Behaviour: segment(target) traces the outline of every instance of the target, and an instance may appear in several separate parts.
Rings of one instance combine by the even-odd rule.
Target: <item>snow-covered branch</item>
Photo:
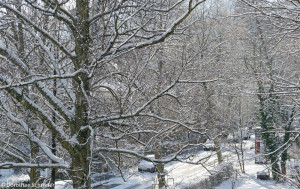
[[[20,68],[25,73],[30,76],[31,76],[33,81],[38,80],[35,82],[37,87],[41,93],[49,102],[52,105],[59,111],[66,120],[67,122],[71,122],[73,118],[73,113],[68,110],[58,98],[54,96],[52,92],[40,81],[38,81],[39,78],[33,73],[32,72],[29,68],[17,55],[7,48],[6,47],[0,46],[0,55],[1,55],[7,58],[14,64]],[[83,71],[79,70],[74,73],[70,75],[74,76]],[[11,84],[7,80],[3,81],[7,87]],[[5,79],[4,78],[0,78],[0,81]],[[6,88],[7,91],[10,88]]]
[[[50,34],[42,28],[35,23],[30,19],[20,12],[14,8],[3,2],[0,2],[0,6],[6,8],[6,9],[14,14],[25,22],[30,25],[36,30],[41,33],[44,37],[48,39],[61,50],[71,59],[74,60],[75,56],[68,50],[58,41]]]
[[[156,100],[163,96],[176,85],[178,81],[177,80],[172,83],[172,84],[168,86],[163,90],[157,94],[155,95],[149,100],[136,110],[132,113],[126,114],[125,115],[109,116],[106,117],[93,120],[90,121],[91,126],[92,125],[95,125],[99,123],[104,122],[115,120],[124,119],[136,116],[138,115],[144,110],[151,104]]]
[[[20,168],[69,168],[69,165],[65,164],[54,164],[48,163],[50,164],[45,164],[41,163],[43,164],[26,163],[16,163],[10,162],[6,162],[4,163],[0,163],[0,168],[3,169]]]
[[[137,116],[151,117],[162,121],[174,123],[180,125],[180,126],[185,128],[190,131],[190,132],[199,134],[200,135],[206,135],[206,132],[201,132],[197,130],[193,129],[189,126],[182,122],[181,121],[168,118],[166,118],[159,116],[155,114],[151,114],[141,113]]]
[[[107,152],[118,153],[122,153],[132,155],[139,158],[150,162],[159,163],[167,163],[172,161],[176,161],[177,159],[177,157],[181,152],[176,153],[176,154],[169,158],[157,159],[148,157],[133,150],[122,149],[116,148],[105,148],[99,147],[94,149],[95,152]]]
[[[15,88],[6,88],[7,92],[18,101],[23,104],[25,108],[30,110],[38,116],[46,125],[51,131],[57,135],[59,140],[64,143],[68,140],[64,132],[59,126],[55,124],[44,110],[39,106],[31,100],[19,90]],[[0,77],[0,81],[5,82],[7,81]]]
[[[6,115],[7,115],[9,119],[11,119],[14,123],[19,125],[23,127],[25,132],[27,132],[30,141],[31,141],[37,144],[43,151],[51,160],[60,164],[66,164],[66,162],[62,159],[54,155],[45,143],[38,139],[34,134],[28,125],[22,120],[13,115],[13,114],[8,108],[5,103],[5,102],[2,101],[2,108],[6,111]]]
[[[214,79],[208,80],[198,81],[200,80],[178,80],[178,83],[187,83],[196,84],[203,83],[214,82],[218,80],[218,78]]]
[[[118,2],[120,3],[117,4],[117,1],[116,1],[111,9],[107,11],[103,12],[101,12],[95,15],[89,19],[89,23],[92,24],[92,23],[106,15],[110,14],[121,9],[122,8],[131,7],[129,6],[121,6],[127,1],[129,0],[122,0]]]
[[[55,3],[57,4],[51,4],[53,3],[46,0],[43,0],[44,3],[49,5],[47,9],[42,8],[38,5],[33,4],[37,1],[33,1],[25,0],[29,5],[38,10],[44,13],[45,14],[53,16],[59,20],[64,22],[65,24],[69,26],[72,31],[76,31],[75,24],[74,26],[75,20],[75,18],[66,10],[63,7],[59,6],[57,0]],[[52,8],[53,8],[53,10],[49,9]]]
[[[6,149],[7,148],[0,147],[0,151],[2,151],[10,156],[19,160],[23,162],[26,162],[24,158],[12,152],[11,151]]]
[[[35,84],[40,81],[45,81],[57,79],[66,79],[73,78],[77,76],[81,73],[82,73],[81,70],[78,70],[73,73],[69,74],[56,75],[52,75],[41,77],[33,77],[35,78],[28,80],[30,81],[16,83],[12,83],[7,85],[1,86],[0,85],[0,90],[1,90],[13,87],[18,87],[25,86],[33,84]]]
[[[207,0],[202,0],[194,3],[194,0],[189,0],[188,5],[187,11],[183,14],[175,21],[173,22],[169,28],[167,28],[165,32],[157,36],[156,35],[152,38],[146,40],[142,42],[136,43],[136,42],[125,44],[127,45],[120,46],[113,50],[112,52],[106,54],[109,55],[117,54],[119,53],[131,51],[131,50],[144,48],[148,46],[157,44],[164,41],[167,38],[174,33],[175,30],[177,26],[181,24],[192,12],[195,8],[196,8],[201,4],[205,2]],[[101,61],[103,57],[104,56],[101,56],[95,59],[98,61]]]

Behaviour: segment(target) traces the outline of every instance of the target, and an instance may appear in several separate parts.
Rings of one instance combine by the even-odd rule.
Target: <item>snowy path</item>
[[[279,183],[275,181],[271,180],[265,181],[256,179],[257,173],[257,172],[262,171],[267,171],[266,169],[266,165],[260,164],[255,164],[255,160],[254,159],[255,155],[254,153],[254,149],[250,149],[250,147],[254,145],[254,140],[253,135],[250,140],[246,141],[244,141],[245,143],[245,148],[244,146],[245,153],[245,157],[246,161],[245,166],[245,172],[244,174],[240,173],[241,174],[236,180],[234,185],[234,189],[293,189],[295,188],[291,187],[286,183]],[[232,184],[234,180],[233,179],[229,179],[221,184],[217,187],[214,189],[232,189]],[[239,164],[238,163],[236,155],[232,160],[234,163],[236,170],[240,170]]]
[[[180,188],[184,185],[186,185],[192,182],[197,182],[200,178],[204,178],[205,176],[209,176],[209,174],[205,168],[201,165],[197,165],[189,164],[178,162],[171,162],[173,163],[165,164],[165,168],[168,174],[167,173],[166,179],[169,186],[173,188]],[[123,182],[121,178],[117,177],[106,181],[111,184],[121,184],[110,189],[151,189],[155,179],[156,175],[155,173],[140,173],[136,172],[135,175],[130,178],[127,182]],[[216,156],[215,152],[207,152],[201,151],[198,155],[194,157],[194,161],[206,157],[211,157],[207,159],[209,160],[205,160],[205,164],[209,170],[213,170],[213,167],[216,163]]]
[[[249,148],[254,145],[254,140],[252,136],[252,139],[244,142],[245,157],[246,161],[245,167],[246,173],[239,175],[235,182],[234,187],[236,189],[293,189],[285,183],[276,183],[274,180],[264,181],[256,179],[256,174],[258,171],[262,171],[266,169],[265,165],[257,164],[254,163],[254,149]],[[197,182],[210,174],[200,165],[195,165],[178,162],[174,162],[166,165],[165,167],[168,172],[167,178],[170,178],[168,183],[171,187],[170,188],[180,189],[192,183]],[[111,189],[151,189],[155,175],[150,173],[138,173],[134,176],[125,183],[119,180],[120,185]],[[235,169],[239,170],[240,169],[236,154],[232,151],[226,151],[222,152],[224,161],[234,162]],[[217,158],[215,154],[204,163],[208,169],[213,171],[216,164]],[[221,184],[214,189],[232,189],[233,179],[229,179]],[[205,152],[201,151],[196,158],[202,158],[211,154],[211,152]],[[174,184],[172,183],[174,178]]]

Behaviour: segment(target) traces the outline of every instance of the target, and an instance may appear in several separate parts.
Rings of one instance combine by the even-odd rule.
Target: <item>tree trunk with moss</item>
[[[271,86],[269,92],[270,94],[266,97],[264,97],[260,94],[258,94],[259,101],[260,105],[259,114],[260,121],[260,125],[262,129],[262,139],[263,139],[266,151],[269,155],[267,156],[271,163],[273,179],[278,181],[278,173],[280,173],[280,168],[278,164],[278,152],[276,151],[278,146],[278,140],[275,135],[274,127],[276,123],[275,119],[276,115],[276,102],[274,98],[275,98],[272,94],[274,91],[273,86]],[[259,84],[259,93],[263,93],[264,91],[262,84]]]
[[[281,171],[282,175],[286,175],[286,162],[288,159],[288,144],[287,144],[290,139],[291,133],[290,133],[293,121],[294,121],[295,110],[295,106],[294,106],[290,114],[291,115],[288,115],[288,111],[283,113],[283,121],[287,122],[284,128],[285,133],[283,141],[283,145],[286,145],[283,147],[283,151],[281,155]]]
[[[76,139],[79,143],[74,145],[73,149],[69,149],[72,159],[71,167],[69,172],[72,177],[73,185],[74,188],[91,188],[91,167],[92,155],[91,146],[93,139],[92,133],[88,126],[89,124],[89,108],[88,99],[90,88],[90,82],[87,73],[82,73],[75,78],[76,83],[74,83],[76,94],[75,115],[75,119],[71,126],[71,135],[77,135]],[[87,69],[90,64],[89,50],[90,46],[90,37],[89,32],[90,28],[89,17],[89,0],[76,0],[76,16],[78,20],[76,24],[77,31],[78,32],[74,33],[75,39],[75,52],[77,57],[75,64],[75,70],[86,68]]]

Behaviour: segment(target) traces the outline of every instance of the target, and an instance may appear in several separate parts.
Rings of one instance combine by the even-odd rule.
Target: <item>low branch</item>
[[[23,163],[18,163],[8,162],[4,162],[6,163],[1,163],[0,166],[1,169],[5,169],[18,168],[69,168],[69,165],[65,164],[39,164]]]

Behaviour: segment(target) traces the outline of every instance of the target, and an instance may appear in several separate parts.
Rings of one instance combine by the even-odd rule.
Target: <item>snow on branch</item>
[[[163,96],[170,90],[178,83],[178,80],[174,81],[174,82],[159,93],[154,96],[148,101],[139,108],[132,113],[124,115],[111,116],[105,117],[90,121],[90,124],[93,125],[103,122],[105,122],[115,120],[124,119],[136,116],[138,115],[157,99]],[[181,75],[177,76],[180,77],[180,76]]]
[[[54,75],[47,76],[41,77],[36,77],[25,82],[15,83],[7,84],[9,85],[0,86],[0,90],[3,89],[5,89],[13,87],[18,87],[25,86],[33,84],[35,84],[40,81],[44,81],[56,79],[64,79],[73,78],[77,76],[81,73],[82,73],[82,70],[80,69],[71,74]]]
[[[201,132],[193,129],[184,123],[178,120],[170,119],[171,118],[166,118],[159,116],[155,114],[148,114],[140,113],[138,116],[150,117],[163,121],[174,123],[179,125],[185,128],[193,133],[196,133],[202,135],[206,135],[206,132]]]
[[[0,147],[0,151],[2,151],[10,156],[15,158],[23,162],[26,162],[24,158],[6,149],[2,147]]]
[[[100,148],[95,148],[94,151],[108,152],[117,153],[122,153],[132,155],[141,159],[152,162],[157,163],[167,163],[172,161],[176,161],[177,160],[177,156],[182,152],[175,153],[172,157],[169,158],[157,159],[145,156],[142,154],[136,152],[136,151],[124,149],[114,148],[110,148],[98,147]]]
[[[66,164],[64,160],[54,155],[48,147],[47,144],[46,144],[37,138],[27,124],[23,120],[16,117],[13,114],[6,105],[5,102],[1,101],[2,107],[6,112],[6,114],[10,120],[14,122],[14,123],[19,125],[23,127],[25,131],[28,135],[29,139],[30,140],[38,145],[43,151],[51,160],[60,164]]]
[[[136,49],[140,49],[148,46],[157,44],[164,41],[167,38],[174,33],[175,30],[177,26],[181,24],[191,13],[191,12],[201,4],[205,2],[207,0],[204,0],[194,3],[194,0],[189,0],[188,5],[188,10],[175,21],[174,21],[168,29],[163,33],[161,35],[155,36],[142,42],[137,43],[135,42],[129,43],[129,44],[117,47],[113,52],[107,53],[107,55],[110,55],[118,53],[127,52]],[[103,55],[101,55],[95,60],[100,61],[103,57]]]
[[[7,88],[6,91],[13,97],[18,101],[23,104],[25,108],[36,114],[44,123],[49,129],[57,135],[59,140],[61,140],[61,142],[64,142],[68,140],[63,130],[59,128],[59,126],[55,124],[44,110],[39,106],[31,100],[19,90],[15,88]],[[4,80],[0,75],[0,81],[5,82],[7,81],[5,80]]]
[[[11,145],[8,141],[6,142],[2,142],[3,144],[6,148],[10,148],[16,152],[16,153],[22,155],[19,157],[23,156],[21,157],[29,158],[28,154],[23,151],[17,147],[12,144]],[[17,135],[19,134],[19,136],[23,136],[21,135],[25,136],[26,133],[20,133],[13,132],[13,134]],[[27,138],[27,135],[26,136]]]
[[[287,10],[291,15],[294,11],[295,15],[297,15],[299,14],[299,10],[298,5],[296,5],[290,6],[282,3],[269,1],[263,1],[258,4],[253,3],[246,0],[240,0],[250,7],[257,11],[256,14],[259,13],[267,17],[268,18],[273,18],[281,20],[289,21],[294,23],[293,27],[292,28],[290,24],[289,27],[282,27],[273,23],[276,27],[281,28],[287,30],[295,30],[299,29],[299,25],[300,21],[297,17],[290,15],[291,16],[284,14],[287,12],[283,10]],[[267,5],[262,5],[265,3]]]
[[[157,163],[168,163],[174,161],[179,161],[183,162],[186,158],[181,158],[177,157],[181,154],[182,154],[183,150],[189,147],[193,147],[203,145],[201,144],[186,144],[173,154],[172,156],[164,158],[158,159],[157,159],[147,156],[144,155],[132,150],[123,149],[119,148],[111,148],[99,147],[94,149],[94,151],[99,152],[99,151],[103,152],[120,153],[131,155],[150,162]],[[199,162],[212,156],[205,156],[205,157],[198,160],[197,164],[201,164]],[[189,161],[184,161],[187,163],[189,163]],[[192,161],[191,163],[193,163]]]
[[[25,22],[30,25],[36,30],[41,33],[44,37],[48,39],[56,46],[66,54],[70,59],[74,60],[75,56],[70,52],[58,41],[46,31],[42,28],[37,25],[37,24],[33,22],[27,17],[23,14],[14,8],[3,2],[0,2],[0,6],[3,7],[14,14],[19,18],[23,20]]]
[[[111,116],[105,117],[90,121],[90,124],[93,125],[103,122],[105,122],[115,120],[124,119],[129,118],[135,116],[148,116],[152,117],[166,121],[168,121],[179,124],[180,125],[185,127],[190,130],[190,128],[186,125],[176,120],[166,119],[168,118],[163,118],[153,114],[142,114],[140,113],[144,110],[151,104],[156,100],[163,96],[168,94],[167,92],[169,91],[179,83],[200,83],[213,82],[219,80],[217,79],[207,80],[201,81],[183,80],[179,80],[181,73],[180,73],[176,80],[170,85],[154,96],[140,107],[132,113],[123,115]],[[198,131],[192,130],[190,131],[201,134],[205,134],[203,133],[199,133]]]
[[[163,41],[172,34],[173,34],[177,26],[181,24],[191,13],[193,10],[201,4],[205,2],[207,0],[204,0],[197,2],[194,6],[193,3],[195,1],[191,0],[190,0],[188,4],[188,10],[180,17],[174,22],[173,23],[162,35],[158,36],[153,39],[147,40],[146,42],[142,42],[133,47],[133,48],[137,49],[145,47],[151,45],[156,44]],[[129,45],[129,48],[132,48],[131,45]]]
[[[75,23],[75,18],[66,10],[60,6],[55,5],[55,7],[51,2],[51,8],[55,8],[52,11],[48,9],[41,8],[41,7],[33,3],[37,1],[33,1],[25,0],[28,4],[34,8],[54,17],[61,21],[62,21],[66,24],[74,31],[76,31],[74,23]],[[45,3],[49,3],[44,0],[43,1]],[[57,0],[56,3],[58,3]]]
[[[200,81],[196,80],[178,80],[178,83],[189,83],[193,84],[202,83],[214,82],[218,80],[218,78],[215,79],[207,80]]]
[[[128,132],[126,129],[124,132],[124,129],[119,129],[119,128],[114,126],[110,124],[110,127],[118,131],[119,132],[121,132],[122,133],[117,135],[115,134],[111,135],[103,133],[99,133],[101,134],[97,135],[108,139],[117,141],[122,139],[126,137],[128,137],[132,139],[139,144],[146,146],[146,144],[138,139],[139,138],[134,137],[135,134],[150,134],[152,133],[157,134],[159,133],[155,130],[146,130],[134,131]]]
[[[56,108],[62,115],[66,120],[68,122],[70,122],[73,118],[73,113],[69,111],[57,97],[55,97],[51,91],[47,89],[47,88],[41,81],[37,81],[36,84],[37,87],[43,96],[48,100],[50,104]],[[14,64],[20,68],[24,72],[28,75],[34,78],[33,79],[34,81],[36,78],[35,74],[32,73],[28,67],[17,55],[7,48],[2,46],[0,46],[0,55],[4,56],[8,59]],[[7,81],[5,81],[6,85],[9,85]],[[81,72],[84,70],[79,70],[77,71]],[[2,78],[0,78],[0,81],[4,79]],[[73,73],[77,73],[75,75],[79,73],[75,72]]]
[[[23,72],[27,73],[31,72],[30,71],[27,65],[14,53],[10,50],[4,46],[1,45],[1,42],[0,45],[0,55],[5,57],[11,62],[20,68]]]
[[[89,19],[89,23],[91,24],[95,21],[101,18],[106,15],[110,14],[116,11],[117,11],[122,8],[124,8],[127,6],[122,6],[123,3],[127,1],[128,0],[121,0],[116,6],[116,2],[114,5],[110,10],[103,12],[100,13],[95,15]]]
[[[1,169],[5,169],[18,168],[69,168],[69,165],[65,164],[50,164],[52,163],[46,164],[41,164],[25,163],[18,163],[8,162],[4,162],[6,163],[1,163],[0,166]]]

